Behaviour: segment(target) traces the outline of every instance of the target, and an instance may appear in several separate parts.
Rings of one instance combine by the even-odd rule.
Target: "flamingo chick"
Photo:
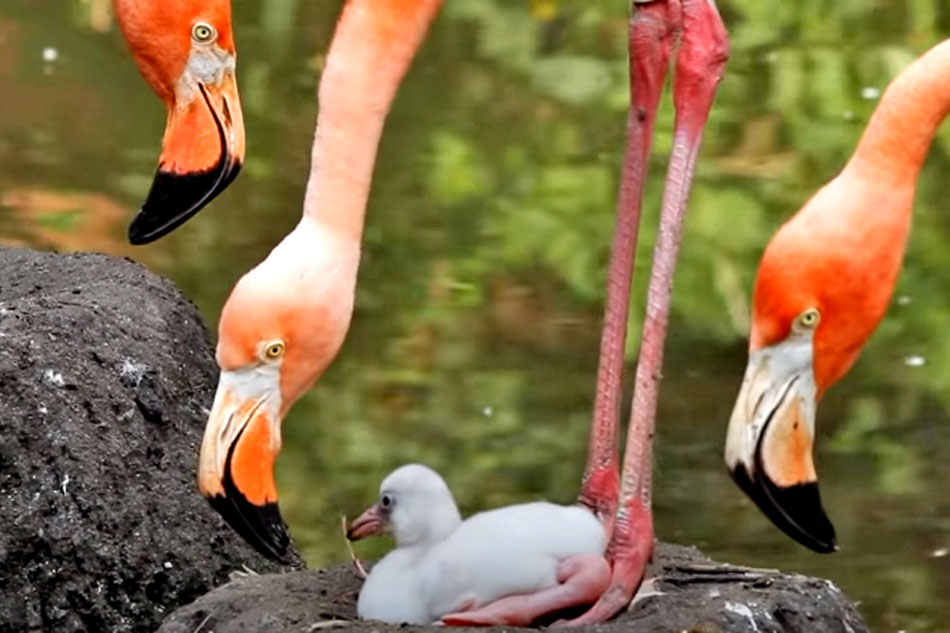
[[[854,153],[840,174],[816,193],[807,204],[778,231],[765,250],[755,282],[748,364],[729,424],[724,460],[735,480],[773,522],[795,540],[819,553],[836,550],[834,529],[821,504],[813,455],[816,407],[823,394],[849,371],[887,309],[898,277],[909,232],[917,178],[938,127],[950,111],[950,40],[940,43],[900,73],[884,93]]]
[[[225,189],[239,173],[245,150],[244,123],[235,74],[236,51],[232,34],[230,0],[113,0],[121,30],[142,75],[167,107],[167,123],[157,170],[148,196],[129,228],[129,241],[134,244],[146,244],[169,233],[199,211]]]
[[[361,590],[356,611],[360,617],[395,623],[429,624],[440,621],[451,625],[528,625],[541,616],[570,607],[593,603],[609,585],[610,569],[603,555],[606,544],[606,531],[590,510],[579,506],[563,506],[545,502],[519,504],[475,514],[463,522],[451,493],[441,476],[428,467],[412,463],[395,470],[381,483],[379,500],[352,523],[347,537],[354,541],[378,533],[391,534],[397,547],[373,567]]]

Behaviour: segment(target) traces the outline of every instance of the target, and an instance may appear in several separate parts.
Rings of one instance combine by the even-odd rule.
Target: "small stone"
[[[44,381],[49,385],[55,387],[62,387],[66,384],[61,373],[51,369],[46,369],[43,375]]]

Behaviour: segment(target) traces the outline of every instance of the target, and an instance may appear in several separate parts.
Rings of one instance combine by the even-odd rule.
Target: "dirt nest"
[[[861,633],[869,631],[849,599],[830,581],[714,562],[694,548],[660,543],[648,580],[630,609],[608,624],[580,629],[602,633],[665,633],[676,632],[705,633]],[[441,627],[395,626],[356,620],[355,605],[361,582],[349,564],[325,570],[302,571],[279,575],[250,575],[234,580],[167,617],[158,633],[278,633],[309,633],[336,628],[358,633],[392,633],[419,630],[446,631]]]
[[[0,631],[154,631],[167,613],[227,581],[229,573],[246,565],[261,570],[277,570],[243,543],[196,492],[194,473],[200,437],[217,376],[206,331],[196,310],[173,285],[130,261],[96,255],[64,255],[0,248],[0,610]]]

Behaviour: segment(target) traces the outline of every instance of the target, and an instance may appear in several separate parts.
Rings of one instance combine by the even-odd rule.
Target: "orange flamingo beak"
[[[799,332],[780,343],[753,351],[729,423],[725,453],[726,464],[734,480],[775,524],[793,539],[817,552],[828,553],[836,550],[834,528],[822,507],[813,455],[817,393],[812,361],[812,332]]]
[[[279,371],[274,365],[222,372],[214,402],[205,431],[200,454],[198,480],[200,491],[236,531],[260,553],[278,562],[290,562],[288,554],[289,536],[279,511],[274,476],[274,464],[280,449],[280,410]]]
[[[245,145],[243,117],[233,64],[233,56],[220,60],[218,68],[211,67],[210,77],[194,76],[188,68],[177,85],[175,101],[170,104],[159,164],[148,196],[129,228],[129,239],[132,244],[146,244],[169,233],[199,211],[225,189],[237,177],[244,159]],[[208,68],[201,68],[206,75]]]

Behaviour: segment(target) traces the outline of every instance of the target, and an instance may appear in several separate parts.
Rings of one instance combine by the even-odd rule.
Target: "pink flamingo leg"
[[[673,92],[676,115],[674,141],[663,200],[660,229],[656,245],[647,298],[647,310],[636,374],[634,398],[621,478],[620,504],[608,554],[613,566],[610,586],[593,608],[572,623],[577,624],[603,622],[627,606],[642,580],[653,546],[653,525],[651,507],[652,444],[663,353],[677,253],[681,237],[685,210],[703,130],[728,57],[728,37],[713,0],[682,0],[682,37],[677,59]],[[667,2],[670,12],[679,9],[675,0]]]
[[[527,626],[542,616],[568,608],[592,603],[603,593],[610,581],[610,567],[602,556],[587,554],[567,558],[559,564],[557,572],[558,585],[535,593],[509,596],[470,611],[463,611],[446,615],[442,619],[443,624],[455,626]]]
[[[618,504],[619,492],[618,435],[625,345],[635,253],[641,214],[642,197],[658,104],[662,91],[675,34],[666,15],[666,3],[658,2],[633,12],[629,32],[631,105],[628,121],[626,149],[618,196],[616,225],[608,271],[606,302],[596,386],[596,392],[588,455],[579,502],[592,510],[604,524],[610,535]]]

